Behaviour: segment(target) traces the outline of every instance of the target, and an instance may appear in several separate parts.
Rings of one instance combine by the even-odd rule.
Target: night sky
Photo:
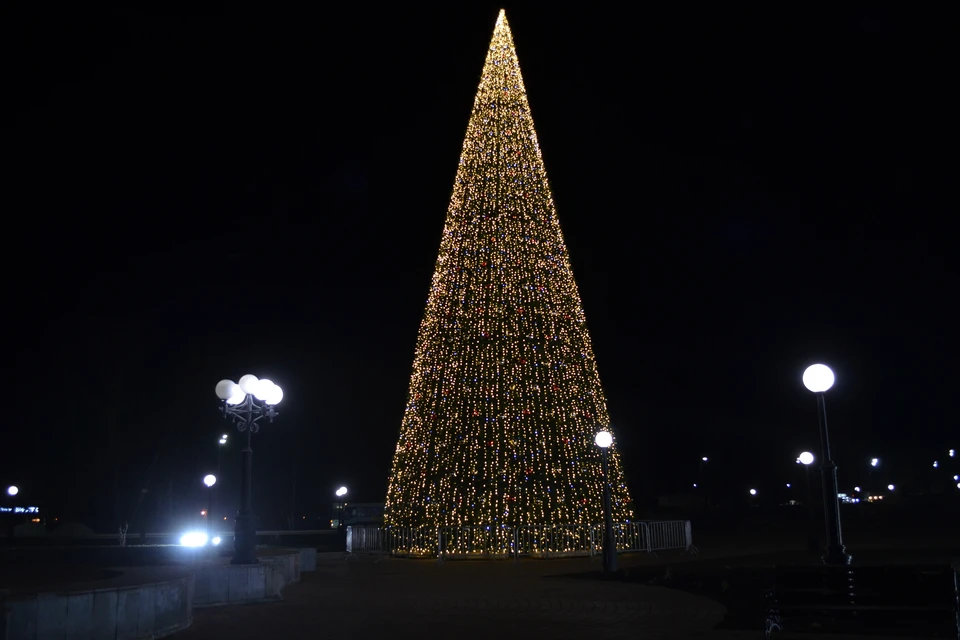
[[[382,502],[406,399],[413,352],[466,125],[499,6],[342,5],[300,15],[232,6],[208,14],[8,15],[0,25],[4,64],[2,136],[7,393],[0,461],[0,483],[21,485],[24,498],[66,518],[111,524],[132,517],[141,488],[202,504],[201,476],[216,467],[216,439],[230,428],[219,414],[214,384],[249,373],[271,378],[286,390],[277,423],[264,427],[254,440],[255,508],[269,527],[289,512],[296,482],[297,516],[325,517],[334,487],[347,484],[354,500]],[[815,400],[800,384],[803,367],[821,360],[835,368],[838,383],[826,398],[842,488],[864,477],[869,456],[884,458],[884,472],[899,482],[960,443],[955,410],[957,265],[947,187],[953,126],[947,23],[940,15],[876,10],[712,9],[537,8],[506,5],[537,129],[632,491],[640,499],[690,487],[702,454],[729,485],[772,486],[794,472],[798,451],[819,448]],[[241,464],[236,434],[223,459],[224,500],[235,501]]]

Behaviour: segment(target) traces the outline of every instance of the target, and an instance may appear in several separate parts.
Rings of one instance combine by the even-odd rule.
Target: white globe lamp
[[[249,395],[255,395],[258,389],[259,384],[259,380],[255,375],[247,374],[240,378],[238,383],[242,392]]]
[[[254,395],[258,400],[265,401],[271,394],[272,390],[275,386],[271,380],[267,379],[260,379],[255,391]]]
[[[814,364],[807,368],[803,374],[803,385],[810,391],[816,393],[821,393],[825,392],[831,388],[836,380],[833,372],[828,366],[821,364]]]
[[[280,403],[283,398],[283,391],[281,387],[272,383],[269,393],[265,396],[264,401],[267,405],[276,405]]]
[[[207,474],[203,479],[203,483],[208,487],[212,487],[217,481],[216,475],[211,474]]]
[[[609,431],[603,430],[597,433],[595,437],[595,444],[599,447],[603,449],[609,448],[612,444],[613,440],[612,434]]]
[[[228,400],[237,394],[240,390],[237,384],[231,380],[225,379],[217,383],[216,388],[216,395],[222,400]]]
[[[814,462],[814,456],[811,452],[805,451],[800,454],[798,459],[801,464],[808,466]]]

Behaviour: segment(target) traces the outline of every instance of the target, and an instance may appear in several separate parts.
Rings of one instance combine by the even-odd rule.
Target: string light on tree
[[[536,524],[594,524],[603,521],[600,452],[592,440],[598,428],[609,428],[609,418],[583,310],[544,167],[509,25],[502,10],[496,23],[467,130],[416,348],[407,404],[389,480],[385,519],[388,525],[418,526],[479,525],[497,527]],[[614,519],[630,519],[629,497],[616,447],[609,450]]]

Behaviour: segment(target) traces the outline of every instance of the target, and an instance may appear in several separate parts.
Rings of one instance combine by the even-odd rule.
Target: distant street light
[[[749,494],[752,496],[756,496],[757,494],[757,490],[752,488],[749,490]]]
[[[859,486],[855,486],[854,489],[855,492],[861,492],[861,488]]]
[[[895,490],[895,485],[891,484],[890,483],[887,487],[888,490],[892,492],[893,491]]]
[[[878,458],[872,458],[870,462],[870,466],[872,467],[876,467],[880,464],[878,463],[880,462]]]
[[[253,433],[259,431],[258,421],[265,417],[271,422],[278,414],[274,408],[283,398],[283,390],[268,379],[261,380],[250,373],[240,378],[238,383],[228,380],[221,380],[216,386],[216,393],[223,403],[221,410],[226,418],[232,418],[239,431],[247,434],[246,445],[242,452],[241,502],[235,529],[235,553],[231,564],[254,564],[258,562],[255,551],[255,519],[252,509],[252,449],[251,442]]]
[[[949,457],[955,457],[955,451],[954,449],[950,449],[948,453],[949,455]]]
[[[822,364],[813,364],[805,370],[802,377],[804,386],[816,395],[822,448],[822,458],[821,467],[823,487],[825,517],[827,533],[827,547],[823,559],[826,564],[848,565],[851,561],[851,556],[847,554],[842,538],[840,519],[836,466],[831,457],[825,406],[825,394],[834,384],[836,378],[830,368]]]
[[[612,574],[617,571],[617,562],[616,545],[613,527],[611,496],[611,490],[609,472],[608,450],[613,441],[612,434],[606,430],[600,430],[595,437],[595,443],[601,450],[603,486],[604,533],[602,547],[602,555],[603,573]]]
[[[933,464],[933,468],[938,468],[938,461],[934,461]]]
[[[7,487],[6,493],[10,496],[16,496],[19,492],[19,488],[15,485],[11,485]]]
[[[814,455],[811,452],[805,451],[800,454],[798,458],[798,462],[806,466],[811,465],[815,459]]]

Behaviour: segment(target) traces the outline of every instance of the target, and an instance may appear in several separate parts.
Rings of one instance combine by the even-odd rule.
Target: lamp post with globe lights
[[[207,533],[207,540],[212,540],[212,523],[213,513],[212,509],[213,503],[213,488],[217,481],[217,477],[212,474],[207,474],[203,479],[203,483],[208,489],[208,507],[206,513],[205,513]]]
[[[216,386],[216,393],[222,402],[221,410],[226,418],[232,418],[239,431],[246,434],[246,443],[242,453],[241,497],[240,509],[236,519],[235,536],[235,551],[231,564],[257,564],[255,549],[255,520],[252,510],[252,434],[259,431],[259,421],[266,417],[271,423],[278,414],[274,408],[283,398],[282,389],[269,380],[261,380],[249,373],[240,378],[238,383],[228,380],[221,380]]]
[[[15,485],[11,485],[7,487],[6,491],[7,495],[12,497],[17,495],[19,493],[19,489],[20,488]]]
[[[827,545],[823,560],[825,564],[849,565],[852,557],[847,553],[843,543],[840,519],[836,466],[831,456],[825,406],[825,392],[833,386],[835,377],[831,369],[824,364],[813,364],[805,370],[802,377],[804,386],[817,396],[818,417],[821,441],[822,457],[821,465]]]
[[[613,441],[612,434],[606,430],[600,430],[595,437],[595,444],[601,449],[602,457],[604,529],[602,553],[603,574],[614,574],[617,570],[617,563],[616,544],[613,526],[611,489],[610,484],[609,471],[608,450]]]

